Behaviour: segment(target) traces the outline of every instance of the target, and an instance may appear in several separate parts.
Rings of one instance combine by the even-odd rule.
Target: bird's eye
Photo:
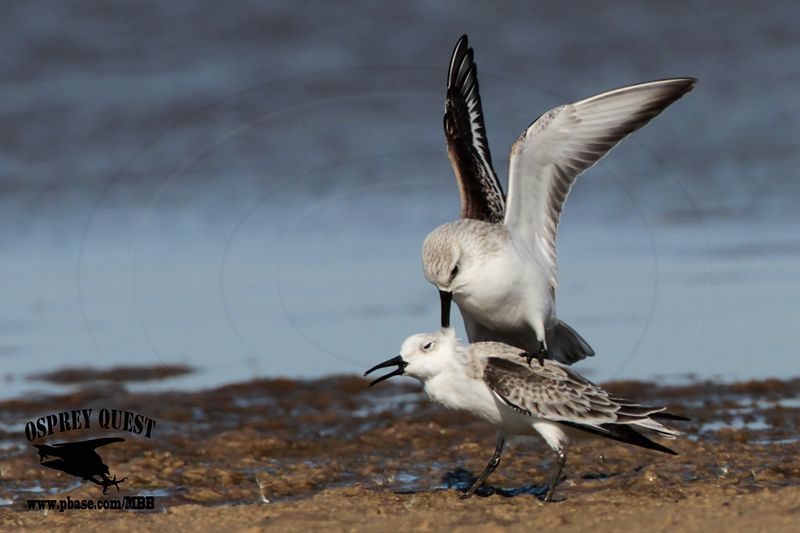
[[[427,343],[422,347],[423,352],[428,350],[432,347],[433,343],[432,341]]]

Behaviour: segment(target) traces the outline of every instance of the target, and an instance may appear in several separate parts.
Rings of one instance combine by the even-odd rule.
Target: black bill
[[[440,298],[441,304],[441,328],[450,328],[450,311],[452,299],[452,293],[440,290],[439,291]]]
[[[379,369],[394,366],[398,366],[395,370],[372,381],[369,385],[371,387],[380,382],[395,376],[402,375],[407,364],[399,354],[398,356],[376,365],[365,372],[364,376],[368,375],[374,371]]]

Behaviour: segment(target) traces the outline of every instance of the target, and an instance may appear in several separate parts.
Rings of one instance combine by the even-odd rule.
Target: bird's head
[[[371,386],[397,375],[405,375],[416,378],[424,382],[440,373],[447,364],[449,359],[458,345],[454,330],[450,328],[444,328],[436,332],[416,334],[406,339],[402,345],[399,355],[375,366],[365,372],[365,376],[378,369],[396,366],[395,370],[372,381]]]
[[[446,224],[437,228],[428,235],[424,242],[422,255],[424,275],[429,282],[436,286],[439,291],[441,307],[441,327],[446,328],[450,327],[450,306],[453,295],[460,287],[461,280],[459,276],[461,272],[463,251],[452,224]]]

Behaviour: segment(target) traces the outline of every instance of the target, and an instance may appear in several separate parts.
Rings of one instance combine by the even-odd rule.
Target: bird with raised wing
[[[426,278],[440,290],[442,327],[449,327],[451,300],[455,300],[462,314],[470,342],[500,341],[525,350],[537,356],[571,364],[595,353],[592,348],[574,329],[556,317],[555,300],[557,285],[556,237],[559,220],[568,194],[578,175],[598,161],[626,136],[639,129],[694,87],[695,78],[676,78],[631,85],[549,110],[531,124],[520,136],[511,148],[507,199],[493,169],[480,98],[476,65],[466,36],[461,37],[452,54],[448,75],[444,125],[449,155],[459,187],[462,219],[442,225],[429,234],[423,246],[423,267]]]

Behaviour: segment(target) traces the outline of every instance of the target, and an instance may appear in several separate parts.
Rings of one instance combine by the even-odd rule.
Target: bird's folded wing
[[[505,208],[503,191],[493,167],[487,140],[479,90],[476,65],[473,60],[473,52],[469,45],[465,34],[458,42],[452,54],[448,75],[444,122],[449,157],[455,173],[460,192],[462,218],[476,219],[491,222],[503,222]]]
[[[505,218],[505,222],[515,242],[526,252],[532,255],[532,259],[543,275],[537,277],[554,290],[557,285],[556,240],[557,228],[561,212],[570,189],[578,175],[598,161],[626,136],[642,127],[692,88],[695,80],[691,78],[676,78],[633,85],[608,92],[571,104],[560,106],[545,113],[523,132],[511,149],[509,168],[509,187]]]
[[[506,354],[500,357],[488,357],[484,372],[484,380],[497,398],[513,409],[521,413],[552,421],[577,423],[597,427],[611,423],[622,424],[642,421],[652,414],[665,409],[644,406],[631,402],[623,403],[610,397],[606,391],[567,368],[550,362],[540,365],[534,360],[530,365],[520,355],[520,362],[516,362]]]

